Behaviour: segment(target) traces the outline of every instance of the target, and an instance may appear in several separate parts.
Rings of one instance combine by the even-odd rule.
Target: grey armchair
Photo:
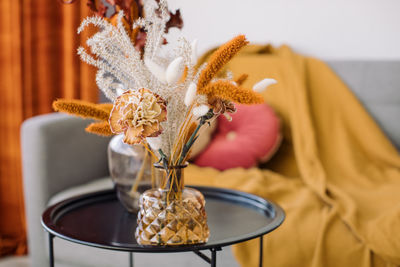
[[[25,203],[27,216],[29,249],[32,266],[37,267],[47,266],[45,235],[40,224],[41,215],[52,196],[68,188],[80,185],[108,175],[106,149],[109,139],[86,133],[83,129],[88,122],[80,119],[60,114],[50,114],[32,118],[24,122],[22,129],[22,142],[23,170],[25,193]],[[400,126],[398,119],[400,112],[400,61],[387,62],[345,61],[337,61],[328,63],[338,73],[360,99],[398,149],[400,148]],[[111,255],[100,250],[96,251],[95,257],[91,257],[90,261],[84,261],[90,256],[82,246],[69,244],[69,253],[74,254],[87,264],[107,266],[119,266]],[[179,254],[179,263],[175,266],[204,266],[202,261],[191,255],[185,255]],[[225,248],[225,252],[220,259],[221,266],[236,266],[229,250]],[[124,258],[121,262],[128,260],[127,256],[117,255],[118,258]],[[150,255],[144,255],[141,261],[145,262]],[[59,251],[56,244],[56,258]],[[159,265],[168,266],[164,261]]]
[[[111,187],[108,170],[106,149],[110,138],[106,138],[87,133],[83,130],[89,121],[58,113],[54,113],[31,118],[24,122],[21,130],[24,188],[28,230],[29,257],[32,267],[39,267],[48,266],[47,243],[47,236],[40,223],[42,213],[51,202],[87,191],[91,191],[104,186],[105,182],[98,182],[105,179]],[[56,266],[69,267],[82,266],[111,266],[128,266],[128,253],[109,251],[75,244],[56,238],[54,242],[55,250]],[[169,266],[168,261],[173,266],[204,266],[204,262],[192,253],[179,253],[181,254],[155,255],[145,254],[135,255],[135,263],[141,266]],[[220,266],[228,266],[233,267],[237,265],[229,249],[224,249],[219,258],[221,262]],[[153,265],[145,264],[151,261]]]
[[[106,150],[109,140],[108,138],[99,137],[85,132],[84,129],[88,122],[81,119],[61,114],[56,113],[34,117],[23,123],[21,132],[22,144],[22,155],[25,202],[27,218],[29,252],[31,259],[32,266],[38,267],[47,266],[45,235],[40,224],[41,216],[51,197],[57,193],[68,188],[88,182],[94,179],[108,175],[107,159]]]

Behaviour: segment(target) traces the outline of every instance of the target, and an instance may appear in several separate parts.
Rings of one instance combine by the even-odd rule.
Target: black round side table
[[[53,240],[55,236],[69,241],[93,247],[130,252],[130,266],[133,266],[132,252],[157,253],[164,253],[192,251],[212,266],[216,266],[217,253],[222,247],[243,242],[251,239],[260,238],[259,266],[262,266],[263,236],[280,226],[285,217],[284,211],[277,204],[254,195],[238,191],[211,187],[193,187],[202,192],[206,200],[206,209],[210,231],[210,237],[208,242],[200,245],[180,246],[142,246],[137,244],[134,234],[136,227],[136,215],[128,213],[119,202],[113,189],[87,194],[62,201],[46,209],[42,216],[42,225],[48,233],[49,245],[49,256],[50,266],[54,267],[54,253]],[[211,250],[211,258],[204,254],[204,250]]]

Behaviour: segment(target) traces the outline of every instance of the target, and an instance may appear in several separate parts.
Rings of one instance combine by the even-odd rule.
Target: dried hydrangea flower
[[[127,91],[117,98],[112,109],[109,120],[111,131],[117,134],[124,133],[125,135],[124,142],[128,144],[137,144],[143,142],[146,137],[156,137],[161,134],[162,130],[160,123],[167,119],[167,108],[166,110],[167,103],[158,95],[147,89],[142,88],[136,91],[130,90]]]

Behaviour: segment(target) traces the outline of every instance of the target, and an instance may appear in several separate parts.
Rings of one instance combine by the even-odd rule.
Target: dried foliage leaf
[[[105,0],[109,5],[113,7],[114,11],[113,13],[109,14],[108,19],[106,16],[107,10],[107,6],[104,5],[101,0],[87,0],[87,6],[97,15],[106,18],[111,23],[115,26],[116,24],[117,15],[120,10],[123,10],[124,12],[123,24],[125,29],[128,33],[132,42],[135,46],[137,50],[143,53],[146,40],[146,32],[142,29],[132,29],[133,23],[139,18],[145,16],[143,9],[143,4],[141,0]],[[167,33],[171,27],[175,27],[181,29],[183,26],[183,22],[180,11],[179,9],[174,12],[169,11],[170,18],[166,24],[165,32]],[[164,40],[164,44],[168,44],[166,40]],[[159,4],[159,0],[155,1]]]
[[[175,12],[175,14],[171,12],[170,13],[170,18],[166,25],[166,31],[168,34],[169,28],[174,27],[181,29],[183,26],[183,21],[181,15],[181,13],[179,9],[178,8]]]
[[[103,17],[105,17],[107,12],[108,7],[104,5],[101,0],[88,0],[87,5],[96,15]]]

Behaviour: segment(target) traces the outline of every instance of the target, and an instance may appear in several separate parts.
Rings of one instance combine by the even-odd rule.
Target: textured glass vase
[[[148,190],[143,193],[139,202],[140,209],[138,213],[137,222],[137,228],[135,234],[138,244],[145,245],[167,246],[197,244],[208,242],[209,230],[207,223],[207,216],[205,210],[205,203],[204,196],[197,190],[190,188],[184,188],[184,169],[188,164],[180,166],[171,166],[165,170],[159,165],[154,166],[160,173],[161,179],[160,188]]]
[[[135,145],[133,146],[123,143],[124,135],[117,135],[111,139],[108,148],[108,161],[111,177],[117,193],[118,198],[128,212],[137,213],[139,209],[138,203],[139,203],[140,194],[150,187],[154,186],[154,172],[152,164],[151,157],[142,145]]]

